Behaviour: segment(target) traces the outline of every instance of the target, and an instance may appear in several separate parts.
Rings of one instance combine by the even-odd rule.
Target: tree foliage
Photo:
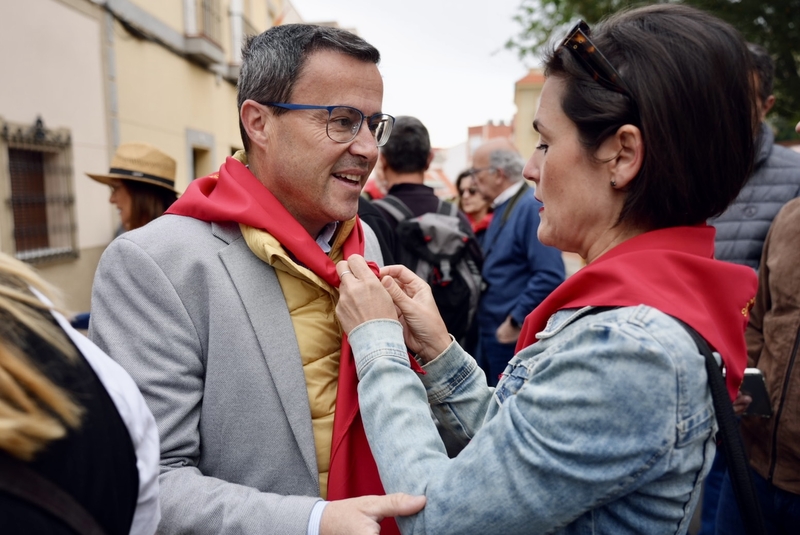
[[[775,62],[775,88],[776,103],[770,118],[779,131],[779,139],[794,135],[793,127],[800,118],[800,0],[683,0],[685,4],[694,6],[714,14],[730,23],[740,31],[748,41],[763,45],[769,50]],[[670,1],[675,0],[657,0],[653,2],[636,2],[628,0],[521,0],[515,20],[520,24],[520,32],[508,41],[507,47],[517,51],[521,57],[538,55],[553,35],[559,37],[563,36],[572,24],[580,18],[591,24],[625,7]]]

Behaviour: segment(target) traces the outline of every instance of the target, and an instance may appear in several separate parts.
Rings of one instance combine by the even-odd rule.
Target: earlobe
[[[268,125],[272,115],[268,116],[268,111],[260,104],[252,100],[247,99],[242,105],[240,111],[240,119],[245,130],[246,131],[251,143],[261,147],[265,147],[268,139]]]

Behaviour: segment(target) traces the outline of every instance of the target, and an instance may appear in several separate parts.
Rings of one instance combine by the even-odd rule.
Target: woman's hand
[[[735,416],[740,416],[744,414],[744,413],[752,402],[752,397],[746,394],[744,394],[740,391],[737,396],[733,403],[733,408]]]
[[[363,257],[356,255],[351,255],[348,260],[341,261],[335,266],[341,280],[339,288],[339,301],[336,307],[336,314],[343,329],[348,334],[356,327],[364,322],[376,319],[385,319],[398,320],[397,312],[390,296],[369,267]]]
[[[446,327],[439,313],[431,292],[430,286],[406,267],[401,265],[391,265],[381,269],[381,281],[397,308],[398,317],[404,328],[405,344],[425,362],[432,360],[445,350],[450,344],[451,340]]]

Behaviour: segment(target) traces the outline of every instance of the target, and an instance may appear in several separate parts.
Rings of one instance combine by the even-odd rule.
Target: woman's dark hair
[[[471,169],[469,169],[462,171],[457,177],[455,185],[458,192],[459,199],[461,196],[461,191],[460,187],[461,183],[465,178],[470,177],[472,173]]]
[[[154,219],[162,215],[172,204],[177,198],[176,193],[169,189],[149,183],[131,180],[122,180],[123,187],[127,188],[131,198],[131,203],[130,230],[136,229],[145,225]]]
[[[751,173],[754,155],[754,128],[757,123],[750,69],[751,62],[745,41],[734,27],[707,13],[684,5],[658,4],[617,13],[591,29],[590,39],[620,74],[631,90],[633,99],[604,87],[590,76],[581,62],[566,48],[558,45],[545,56],[545,75],[564,79],[565,91],[561,104],[564,112],[577,126],[581,143],[591,155],[624,124],[633,124],[640,129],[645,147],[642,167],[630,186],[618,221],[649,230],[674,226],[699,224],[720,213],[734,200]]]

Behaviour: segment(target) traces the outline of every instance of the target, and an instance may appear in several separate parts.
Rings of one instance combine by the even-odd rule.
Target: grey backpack
[[[399,261],[429,283],[439,311],[450,333],[459,341],[463,341],[477,310],[481,287],[480,272],[483,260],[482,253],[471,229],[458,216],[458,209],[454,204],[440,201],[437,211],[415,217],[409,208],[399,198],[389,195],[373,202],[397,220],[396,235],[401,248]]]

